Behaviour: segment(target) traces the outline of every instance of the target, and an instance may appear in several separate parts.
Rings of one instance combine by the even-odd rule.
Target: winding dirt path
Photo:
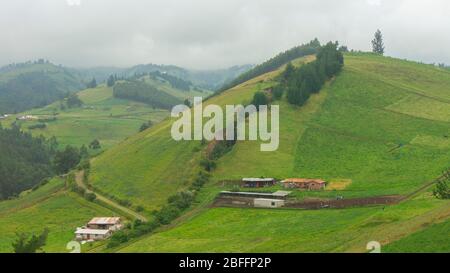
[[[78,186],[84,189],[88,193],[93,193],[96,195],[96,199],[102,202],[123,212],[127,215],[131,215],[132,216],[136,219],[138,219],[144,222],[148,221],[146,217],[138,213],[137,212],[126,207],[121,205],[114,201],[98,193],[91,190],[85,185],[83,181],[84,171],[77,171],[75,175],[75,180]]]

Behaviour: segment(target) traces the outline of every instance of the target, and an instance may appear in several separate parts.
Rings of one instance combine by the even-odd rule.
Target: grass
[[[10,117],[7,121],[12,122],[18,116],[25,114],[30,114],[40,118],[48,118],[57,117],[55,121],[46,122],[47,127],[43,129],[39,129],[29,130],[36,136],[42,135],[48,138],[55,136],[62,147],[66,145],[73,145],[79,147],[82,145],[87,145],[95,139],[99,140],[104,150],[115,145],[124,139],[138,132],[141,125],[145,122],[151,121],[156,124],[168,116],[168,110],[156,109],[145,104],[119,99],[113,98],[112,89],[102,85],[96,88],[83,90],[79,93],[79,97],[84,103],[84,107],[60,110],[60,102],[56,102],[43,108],[36,109]],[[20,123],[23,129],[27,130],[29,126],[39,123],[39,121],[25,121]]]
[[[66,244],[74,238],[74,234],[75,228],[83,225],[93,217],[98,215],[109,216],[116,214],[96,204],[89,202],[73,193],[63,190],[64,185],[62,181],[58,179],[54,179],[37,190],[24,195],[17,199],[0,202],[0,252],[12,252],[13,250],[11,245],[16,237],[16,232],[35,233],[40,233],[45,228],[49,228],[49,234],[44,251],[49,252],[69,252],[66,248]]]
[[[450,251],[450,236],[449,232],[450,228],[450,219],[443,221],[445,222],[430,225],[425,227],[424,230],[419,231],[399,240],[385,246],[382,250],[384,252],[390,252],[403,253],[407,252],[420,253],[432,253],[430,252],[449,253]]]
[[[90,177],[90,183],[102,191],[113,195],[121,199],[130,201],[134,204],[143,206],[148,212],[162,206],[170,195],[188,187],[192,183],[191,178],[200,170],[199,163],[202,153],[203,146],[197,141],[182,141],[178,142],[173,140],[170,132],[173,119],[169,119],[144,132],[130,138],[104,153],[92,161],[92,171]],[[227,104],[242,103],[248,103],[256,91],[269,87],[274,84],[272,78],[277,75],[280,71],[261,76],[234,88],[210,99],[205,104],[217,103],[223,106]],[[297,61],[298,66],[304,60],[312,59],[308,57]]]
[[[389,207],[377,207],[355,208],[340,210],[319,210],[305,211],[301,210],[217,208],[210,209],[188,221],[176,227],[142,239],[121,249],[121,252],[291,252],[365,252],[367,243],[374,240],[379,241],[384,245],[405,233],[421,229],[425,225],[431,223],[437,217],[450,217],[449,202],[436,200],[427,193],[413,200],[397,205]],[[422,220],[421,216],[426,214],[430,216]]]
[[[425,65],[372,55],[346,55],[344,69],[338,77],[300,108],[288,105],[283,101],[279,102],[280,106],[280,146],[277,152],[265,153],[259,151],[259,143],[246,141],[239,142],[231,152],[219,160],[218,167],[214,174],[215,181],[248,177],[299,177],[322,178],[328,181],[341,180],[350,180],[353,182],[338,194],[348,197],[357,197],[394,194],[405,194],[438,176],[442,170],[448,167],[450,149],[448,145],[450,126],[442,117],[447,117],[450,112],[450,104],[446,102],[450,93],[450,87],[441,83],[450,81],[450,73]],[[441,107],[433,108],[433,116],[442,118],[424,119],[422,108],[415,104],[407,105],[413,97],[421,101],[425,97]],[[313,193],[312,196],[335,196],[334,192]],[[415,113],[408,115],[405,111],[406,107]],[[396,107],[400,102],[403,108]]]
[[[450,203],[433,198],[429,192],[421,193],[413,199],[394,206],[309,211],[281,209],[273,210],[260,209],[208,208],[204,207],[221,189],[219,180],[266,176],[279,178],[294,177],[322,178],[335,183],[332,190],[317,192],[293,192],[296,197],[331,197],[341,195],[347,198],[394,194],[407,194],[434,179],[448,166],[450,150],[446,136],[450,135],[450,124],[445,118],[448,114],[450,94],[450,72],[430,66],[367,54],[347,54],[345,67],[339,76],[324,87],[319,94],[313,95],[304,107],[288,105],[283,99],[280,103],[280,148],[275,152],[265,153],[259,151],[259,142],[241,141],[227,154],[219,160],[211,181],[199,194],[198,204],[202,209],[194,209],[172,226],[124,246],[121,251],[134,252],[365,252],[367,242],[375,240],[392,249],[398,244],[414,250],[414,236],[418,236],[434,223],[445,221],[450,215]],[[89,182],[102,191],[144,207],[147,214],[165,204],[167,197],[189,186],[192,178],[199,170],[199,161],[205,146],[195,141],[175,141],[169,136],[173,119],[167,119],[152,128],[124,140],[94,159]],[[274,85],[274,79],[282,69],[258,77],[213,97],[204,104],[248,104],[255,92]],[[113,115],[122,118],[124,109],[120,108],[121,102],[107,97],[107,89],[100,93],[79,95],[86,101]],[[49,223],[60,222],[42,206],[36,217],[43,217],[47,214]],[[417,101],[434,108],[422,112]],[[6,225],[11,225],[16,214],[11,212]],[[440,251],[438,238],[432,251]],[[67,221],[77,225],[79,216]],[[49,200],[56,203],[64,202],[52,196]],[[309,59],[297,60],[297,66]]]
[[[372,55],[348,54],[345,58],[346,65],[340,75],[310,99],[306,105],[299,108],[280,100],[280,141],[280,148],[275,152],[265,153],[259,151],[259,142],[242,141],[237,143],[233,150],[218,161],[218,167],[213,173],[213,183],[206,188],[209,194],[223,189],[218,182],[222,180],[250,177],[299,177],[322,178],[329,181],[352,181],[332,190],[317,192],[306,192],[294,191],[295,197],[333,197],[340,195],[347,198],[410,193],[425,183],[434,179],[448,166],[450,150],[445,139],[450,133],[449,123],[439,118],[423,118],[422,114],[407,113],[402,108],[393,106],[407,103],[411,97],[426,98],[443,106],[433,110],[433,116],[445,116],[449,108],[447,102],[450,87],[441,83],[450,81],[450,73],[425,65]],[[424,223],[432,223],[441,217],[448,217],[448,203],[443,203],[428,196],[383,210],[379,207],[327,211],[249,210],[225,208],[211,209],[175,228],[154,235],[125,247],[123,251],[189,252],[220,251],[252,252],[283,251],[321,252],[366,251],[365,244],[372,239],[386,244],[422,229]],[[274,84],[272,80],[280,71],[275,71],[252,80],[211,98],[206,102],[222,105],[248,102],[256,91]],[[272,192],[279,187],[264,189]],[[403,225],[410,225],[402,231]]]

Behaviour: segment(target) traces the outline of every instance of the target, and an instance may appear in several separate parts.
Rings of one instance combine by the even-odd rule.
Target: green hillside
[[[70,108],[61,109],[61,102],[59,101],[45,107],[32,110],[9,117],[4,123],[7,124],[15,121],[15,118],[27,114],[34,116],[38,119],[27,121],[16,121],[23,129],[28,131],[37,136],[42,135],[48,138],[54,136],[56,137],[58,142],[61,146],[72,145],[79,147],[83,144],[87,146],[95,139],[99,140],[103,148],[108,148],[118,143],[127,137],[137,133],[142,124],[149,121],[156,123],[165,118],[168,114],[167,110],[154,108],[146,104],[122,99],[113,98],[112,88],[109,88],[104,85],[101,85],[96,88],[83,90],[77,94],[84,103],[82,107]],[[30,126],[43,123],[47,124],[45,128],[29,129]],[[48,120],[43,122],[39,120]]]
[[[80,78],[74,73],[63,67],[52,64],[43,60],[38,61],[11,65],[0,68],[0,114],[19,112],[36,107],[42,107],[66,96],[69,92],[73,92],[82,89],[82,83]]]
[[[424,229],[392,243],[383,248],[383,252],[408,253],[420,253],[435,252],[446,253],[450,252],[450,238],[449,234],[450,226],[450,219],[443,221],[445,222],[430,225]]]
[[[447,238],[442,234],[450,215],[450,202],[433,198],[430,189],[423,190],[397,205],[327,210],[323,210],[211,208],[208,205],[219,191],[227,189],[220,181],[245,177],[301,177],[322,178],[331,182],[324,192],[293,191],[293,196],[300,198],[343,196],[347,198],[397,194],[406,195],[435,179],[450,164],[450,126],[447,117],[450,113],[450,72],[436,67],[369,54],[346,54],[343,71],[329,82],[302,107],[292,106],[284,99],[273,102],[280,105],[280,148],[274,152],[260,152],[259,142],[239,141],[231,151],[219,159],[210,181],[201,191],[193,208],[171,226],[123,245],[112,251],[137,252],[367,252],[366,243],[378,240],[388,252],[415,251],[424,237],[431,233],[437,238],[433,245],[439,245]],[[174,141],[170,134],[172,119],[166,119],[147,130],[121,141],[110,141],[116,144],[92,160],[89,182],[97,191],[131,202],[133,208],[142,206],[146,215],[165,204],[168,197],[181,190],[189,187],[200,168],[200,161],[207,145],[198,141]],[[48,251],[64,251],[64,242],[72,237],[73,229],[95,214],[108,215],[112,213],[61,189],[63,185],[54,182],[18,199],[0,203],[0,221],[4,234],[10,234],[18,228],[32,226],[38,232],[46,222],[53,231],[47,247]],[[112,97],[112,90],[103,86],[83,91],[79,95],[87,108],[60,113],[57,120],[48,123],[46,130],[58,125],[60,117],[68,120],[106,120],[128,118],[134,120],[139,113],[151,117],[144,105],[122,100]],[[277,85],[277,77],[285,68],[281,67],[277,70],[261,75],[210,98],[204,104],[248,104],[255,92]],[[32,114],[48,115],[59,108],[56,103]],[[12,235],[0,241],[0,251],[9,251]],[[295,67],[314,60],[312,55],[293,61]],[[133,117],[125,115],[129,106],[133,107]],[[427,251],[447,251],[438,247],[430,247]],[[72,143],[81,145],[80,136],[76,136]],[[81,128],[71,127],[75,135]],[[68,214],[66,210],[77,210],[75,214]],[[279,187],[264,189],[272,192]],[[65,132],[64,126],[56,132]],[[102,247],[93,251],[105,251]],[[99,116],[88,116],[94,112]],[[56,226],[62,227],[55,232]]]
[[[428,194],[398,205],[384,208],[380,207],[353,208],[337,210],[312,210],[260,209],[218,208],[209,209],[174,228],[146,237],[117,250],[121,252],[242,252],[248,253],[273,252],[366,252],[366,244],[371,241],[379,241],[382,245],[419,230],[439,219],[450,217],[450,202],[437,200]],[[436,231],[442,239],[448,234],[441,228]],[[435,251],[440,249],[429,247],[427,251]]]
[[[53,179],[52,181],[36,190],[22,194],[21,198],[0,202],[0,235],[0,252],[13,252],[11,244],[16,239],[16,232],[35,233],[40,233],[45,228],[49,228],[49,236],[44,251],[49,252],[69,252],[66,248],[66,244],[73,240],[76,227],[82,226],[94,216],[103,215],[116,215],[115,213],[94,203],[89,202],[75,194],[65,190],[63,181],[59,179]]]
[[[359,197],[410,193],[426,183],[435,179],[449,164],[450,140],[450,125],[445,119],[450,110],[450,72],[435,67],[368,54],[347,54],[344,70],[319,93],[312,96],[305,106],[298,108],[280,100],[280,148],[275,152],[260,152],[258,142],[239,141],[232,151],[219,160],[217,169],[213,173],[213,182],[206,188],[204,197],[210,200],[214,193],[224,189],[218,181],[246,177],[301,177],[322,178],[333,183],[335,189],[321,192],[293,192],[299,198],[318,196],[323,197]],[[411,231],[396,235],[400,238],[422,228],[421,224],[434,222],[435,217],[449,217],[448,202],[438,201],[428,195],[391,207],[392,215],[379,216],[381,207],[341,210],[305,212],[299,211],[273,211],[233,209],[217,209],[207,210],[176,228],[131,245],[126,251],[364,251],[365,245],[351,244],[339,247],[336,232],[351,240],[360,240],[373,231],[385,243],[391,239],[383,227],[392,231],[406,223],[411,223]],[[92,182],[101,189],[151,208],[161,204],[168,195],[184,187],[193,161],[195,142],[176,143],[170,139],[170,122],[168,121],[133,138],[112,149],[95,160]],[[276,84],[273,80],[283,69],[279,69],[239,85],[212,98],[206,102],[222,105],[249,102],[255,92]],[[330,235],[321,237],[315,244],[301,246],[306,238],[300,237],[297,242],[294,235],[298,236],[297,228],[307,232],[335,223],[322,232]],[[244,240],[246,222],[249,230],[262,229],[257,233]],[[377,226],[380,221],[388,226],[362,228],[361,223]],[[285,242],[281,237],[291,232],[294,236]],[[418,108],[417,103],[434,107]],[[314,223],[304,226],[312,219],[316,219]],[[281,219],[289,222],[280,224]],[[266,227],[274,225],[266,232]]]
[[[259,143],[251,142],[239,142],[232,152],[221,158],[214,176],[216,180],[237,179],[244,177],[305,177],[320,178],[330,181],[351,181],[350,185],[338,194],[349,197],[374,195],[405,194],[438,176],[449,164],[450,138],[450,126],[444,117],[450,116],[450,73],[434,67],[372,55],[346,55],[344,71],[328,86],[312,98],[304,107],[299,108],[280,102],[280,147],[276,152],[264,153],[259,151]],[[320,195],[335,195],[335,192],[324,192]],[[418,104],[428,106],[418,108]]]
[[[202,154],[201,149],[205,147],[199,141],[179,142],[172,139],[170,133],[172,120],[167,120],[150,129],[130,138],[97,157],[92,162],[92,170],[90,178],[90,184],[102,191],[111,194],[123,200],[128,200],[134,204],[143,206],[150,211],[164,204],[168,196],[190,186],[191,180],[200,168],[198,164]],[[218,95],[205,103],[214,103],[219,102],[222,106],[228,103],[250,101],[254,92],[263,87],[270,86],[275,83],[269,78],[277,73],[272,73],[260,77],[248,82],[248,85],[237,86],[232,93],[223,97]],[[311,57],[297,61],[300,63],[311,58]]]

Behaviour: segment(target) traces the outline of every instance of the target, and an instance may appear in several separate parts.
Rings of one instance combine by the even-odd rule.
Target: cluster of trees
[[[233,87],[251,79],[266,73],[274,70],[278,68],[282,65],[300,57],[317,53],[321,46],[319,40],[315,39],[310,42],[306,44],[298,46],[281,53],[267,61],[261,64],[246,72],[232,81],[224,85],[219,91],[223,91]]]
[[[0,83],[0,113],[15,113],[36,107],[41,107],[63,98],[67,95],[66,90],[62,90],[58,84],[53,79],[49,77],[43,72],[33,72],[20,75],[4,83]]]
[[[311,94],[318,92],[326,81],[338,73],[342,68],[344,62],[343,55],[338,49],[338,43],[329,42],[319,50],[316,60],[297,68],[289,63],[282,75],[282,81],[280,85],[274,89],[274,97],[278,98],[282,96],[282,92],[285,90],[288,102],[292,104],[301,106],[307,101]]]
[[[110,87],[114,86],[116,81],[118,80],[117,75],[110,75],[106,81],[107,86]]]
[[[84,104],[83,103],[79,98],[77,94],[73,93],[69,95],[66,101],[68,109],[69,108],[73,108],[80,107]]]
[[[445,171],[444,170],[443,176],[439,179],[438,179],[435,187],[433,190],[433,194],[436,198],[441,199],[450,199],[450,186],[449,188],[450,180],[450,169],[449,169]]]
[[[98,139],[94,139],[89,145],[89,148],[94,150],[101,149],[101,145],[99,140]]]
[[[45,183],[47,179],[57,174],[65,174],[77,166],[83,159],[87,159],[89,155],[88,149],[84,145],[79,148],[68,145],[64,149],[58,150],[58,143],[54,137],[47,140],[42,137],[34,137],[30,134],[22,131],[17,125],[13,124],[12,128],[0,128],[0,200],[16,196],[22,191],[34,188]],[[100,143],[95,139],[90,146],[91,150],[100,148]]]
[[[189,91],[192,84],[190,81],[187,81],[169,74],[167,73],[162,73],[159,71],[154,71],[156,72],[151,72],[150,75],[161,78],[165,80],[173,87],[180,90]]]
[[[132,81],[127,81],[116,84],[113,89],[113,93],[114,97],[133,100],[141,102],[146,103],[154,107],[166,109],[171,109],[175,105],[182,103],[181,100],[158,89],[141,81],[134,80]]]
[[[34,138],[28,133],[22,132],[18,126],[13,125],[9,130],[0,126],[0,192],[0,200],[8,198],[16,195],[23,191],[31,188],[47,178],[52,176],[53,172],[52,163],[52,159],[56,149],[56,141],[53,139],[48,141],[43,138]]]
[[[146,130],[153,126],[153,122],[151,121],[147,121],[149,122],[144,122],[141,126],[139,130],[139,132],[145,131]]]
[[[80,149],[77,148],[69,145],[67,145],[64,150],[58,151],[56,153],[54,157],[54,168],[57,174],[64,174],[79,164],[82,158],[81,154]]]
[[[33,234],[32,235],[25,233],[18,233],[16,234],[17,238],[16,239],[12,244],[13,249],[14,253],[30,253],[43,252],[42,248],[46,245],[46,243],[49,231],[48,229],[44,229],[39,235]]]
[[[253,99],[252,100],[251,104],[256,106],[257,110],[259,111],[261,105],[267,105],[269,104],[269,100],[265,93],[261,91],[257,91],[254,95]]]
[[[95,78],[94,78],[86,84],[86,87],[89,88],[96,88],[97,86],[97,82]]]

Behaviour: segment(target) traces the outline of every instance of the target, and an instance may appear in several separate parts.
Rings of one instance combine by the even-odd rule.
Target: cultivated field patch
[[[386,109],[397,112],[421,118],[433,120],[437,121],[450,122],[450,102],[446,102],[433,99],[416,95],[410,95],[405,98],[393,104],[389,105]]]

